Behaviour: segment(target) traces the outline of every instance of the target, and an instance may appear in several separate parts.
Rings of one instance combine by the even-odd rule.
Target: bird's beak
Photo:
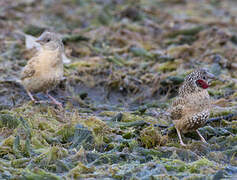
[[[222,82],[226,82],[226,81],[216,76],[211,73],[207,72],[207,77],[212,80],[217,80]]]
[[[218,78],[214,75],[211,73],[207,72],[207,77],[210,79],[217,80]]]
[[[43,43],[42,39],[43,41],[42,36],[41,36],[37,38],[36,41],[38,43],[42,45]]]
[[[35,41],[41,45],[43,45],[43,42],[39,40],[37,40]]]
[[[35,41],[41,45],[43,45],[43,42],[41,40],[37,40]]]

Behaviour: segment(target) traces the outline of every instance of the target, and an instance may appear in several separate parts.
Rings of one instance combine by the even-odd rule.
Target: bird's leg
[[[62,103],[59,102],[53,97],[48,93],[48,90],[46,93],[48,97],[52,100],[52,102],[60,107],[60,109],[63,109]]]
[[[31,93],[31,92],[27,90],[26,89],[27,93],[31,99],[35,104],[48,103],[45,101],[39,101],[35,100],[35,99]]]
[[[27,93],[33,102],[37,102],[36,101],[30,91],[26,90],[27,92]]]
[[[186,146],[187,145],[183,143],[181,135],[179,130],[176,128],[177,132],[180,142],[180,143],[182,146]]]
[[[205,139],[197,129],[196,131],[201,139],[202,142],[207,143]]]

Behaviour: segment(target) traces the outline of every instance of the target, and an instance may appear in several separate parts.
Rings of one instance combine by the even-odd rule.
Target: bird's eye
[[[206,80],[206,76],[203,76],[203,79]]]
[[[50,39],[48,38],[47,37],[46,42],[50,42]]]

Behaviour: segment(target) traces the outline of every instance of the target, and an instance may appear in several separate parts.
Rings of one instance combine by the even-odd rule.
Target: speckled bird
[[[63,77],[63,66],[62,55],[64,48],[62,41],[60,37],[54,33],[45,31],[39,38],[35,41],[41,44],[41,47],[34,57],[32,57],[22,71],[21,76],[21,82],[23,85],[32,101],[37,102],[34,98],[31,93],[35,93],[42,92],[46,94],[52,101],[55,104],[62,108],[62,104],[49,94],[49,91],[54,89]]]
[[[210,79],[215,79],[215,76],[208,72],[207,69],[201,68],[203,69],[198,69],[189,74],[185,79],[182,86],[179,89],[178,97],[174,100],[170,109],[169,110],[172,119],[175,125],[180,142],[181,145],[185,146],[182,140],[181,133],[185,133],[193,131],[196,131],[200,137],[202,142],[207,142],[197,129],[204,126],[210,115],[211,101],[210,97],[207,91],[208,86],[209,88],[208,81]]]

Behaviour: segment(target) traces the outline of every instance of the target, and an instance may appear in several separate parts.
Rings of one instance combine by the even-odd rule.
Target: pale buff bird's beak
[[[43,45],[43,42],[41,40],[37,40],[35,41],[41,45]]]
[[[43,41],[42,36],[41,36],[37,38],[36,41],[38,43],[41,45],[43,45]]]

